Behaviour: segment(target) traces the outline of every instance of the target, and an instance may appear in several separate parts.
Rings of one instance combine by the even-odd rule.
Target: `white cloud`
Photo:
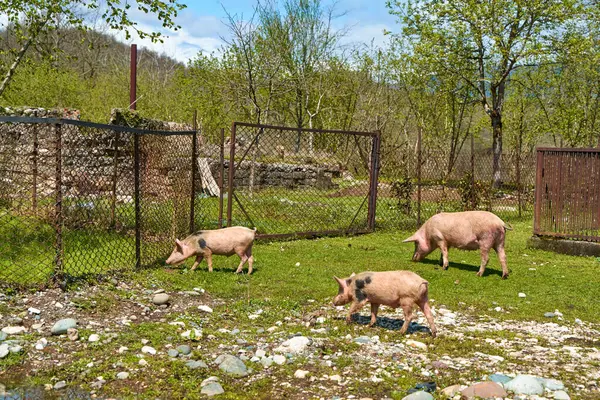
[[[384,30],[392,30],[388,25],[379,23],[363,25],[358,24],[350,28],[346,35],[342,38],[341,42],[344,44],[359,43],[364,43],[370,45],[373,40],[374,45],[380,47],[384,47],[388,40],[388,37],[384,35]]]

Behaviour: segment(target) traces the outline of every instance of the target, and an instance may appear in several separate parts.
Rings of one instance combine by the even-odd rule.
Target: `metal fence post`
[[[38,156],[39,152],[38,150],[39,146],[38,139],[38,125],[34,123],[33,128],[33,138],[32,167],[32,207],[34,216],[37,216],[37,189],[38,167]]]
[[[419,125],[418,129],[417,148],[417,227],[421,226],[421,194],[422,196],[421,189],[421,174],[422,152],[422,129]]]
[[[518,215],[520,219],[522,217],[521,190],[522,192],[521,185],[520,166],[521,148],[521,135],[519,135],[518,140],[517,146],[516,163],[516,181],[517,191],[518,211]]]
[[[534,234],[540,232],[541,203],[542,195],[542,180],[543,168],[544,154],[542,150],[537,150],[536,165],[536,179],[535,192],[534,215]]]
[[[224,133],[225,129],[221,127],[220,132],[220,148],[219,171],[219,179],[218,183],[219,187],[219,207],[218,224],[218,228],[222,228],[223,220],[223,193],[224,179],[223,181],[224,175]]]
[[[141,265],[141,219],[140,196],[140,171],[139,138],[139,133],[134,132],[134,190],[135,212],[135,247],[136,269],[139,269]]]
[[[377,192],[378,186],[380,146],[381,133],[378,130],[372,138],[371,162],[370,171],[370,187],[369,192],[368,215],[368,228],[370,231],[374,231],[376,226],[376,214]]]
[[[194,110],[193,121],[193,130],[194,132],[192,138],[193,141],[192,146],[192,155],[191,188],[190,211],[190,221],[189,230],[192,234],[195,230],[195,200],[196,188],[197,166],[198,153],[197,146],[197,110]]]
[[[62,127],[60,123],[56,123],[55,126],[55,207],[54,219],[55,231],[55,246],[54,269],[53,279],[54,283],[58,283],[64,279],[63,256],[63,234],[62,185]]]
[[[474,142],[474,134],[475,133],[471,132],[470,137],[470,164],[471,186],[470,194],[471,196],[470,200],[471,204],[471,210],[475,210],[477,206],[476,201],[476,194],[474,189],[475,185],[475,165]]]
[[[113,168],[111,194],[111,203],[110,207],[111,221],[111,226],[114,230],[116,227],[116,203],[117,191],[118,169],[118,154],[119,147],[120,135],[119,131],[114,131],[114,140]]]
[[[229,159],[228,182],[228,187],[227,210],[227,225],[228,227],[232,226],[232,206],[234,185],[235,167],[235,151],[236,129],[236,123],[232,123],[230,141],[230,155]]]

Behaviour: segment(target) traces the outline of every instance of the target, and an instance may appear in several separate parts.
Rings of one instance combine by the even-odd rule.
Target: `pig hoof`
[[[483,275],[483,272],[481,271],[479,271],[476,275],[480,277],[484,276]]]
[[[507,279],[508,278],[508,274],[503,274],[502,277],[502,279]]]

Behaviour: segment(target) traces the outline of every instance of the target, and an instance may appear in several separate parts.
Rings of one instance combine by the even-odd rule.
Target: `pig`
[[[435,337],[437,332],[428,300],[428,287],[429,283],[414,272],[398,270],[399,271],[371,272],[364,272],[357,274],[353,274],[348,278],[342,279],[334,277],[339,286],[339,290],[333,301],[334,306],[340,306],[352,302],[345,322],[350,323],[353,314],[359,311],[369,301],[371,305],[371,316],[369,327],[371,327],[376,323],[379,306],[384,305],[394,308],[402,307],[404,314],[404,323],[400,330],[400,334],[405,334],[413,316],[413,309],[416,305],[423,311],[429,323],[432,336]]]
[[[424,223],[416,233],[402,242],[415,242],[415,249],[412,260],[419,261],[439,247],[441,251],[440,263],[445,271],[448,267],[448,248],[453,247],[465,250],[473,250],[480,249],[481,257],[481,264],[477,275],[482,276],[487,266],[490,248],[494,248],[498,256],[503,270],[502,279],[506,279],[509,273],[504,249],[505,241],[505,230],[513,230],[493,213],[485,211],[467,211],[451,213],[440,213],[433,216]]]
[[[244,265],[248,261],[248,274],[252,274],[253,264],[252,247],[256,232],[256,228],[252,229],[238,226],[212,230],[205,230],[196,232],[182,240],[176,239],[176,247],[166,261],[166,264],[173,265],[177,265],[183,263],[188,257],[197,256],[191,270],[195,270],[204,257],[206,257],[208,265],[209,272],[212,272],[212,255],[224,255],[229,257],[235,253],[242,259],[235,273],[241,273]]]

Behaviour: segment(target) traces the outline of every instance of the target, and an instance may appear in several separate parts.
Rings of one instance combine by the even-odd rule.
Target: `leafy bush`
[[[406,214],[411,214],[411,199],[414,188],[413,182],[410,178],[406,177],[402,177],[391,184],[391,188],[394,196],[398,201],[397,205],[399,210],[400,210]]]
[[[489,211],[491,208],[491,187],[490,185],[478,180],[474,180],[472,174],[468,171],[458,183],[458,188],[461,198],[461,203],[463,210],[477,210],[484,204]]]

